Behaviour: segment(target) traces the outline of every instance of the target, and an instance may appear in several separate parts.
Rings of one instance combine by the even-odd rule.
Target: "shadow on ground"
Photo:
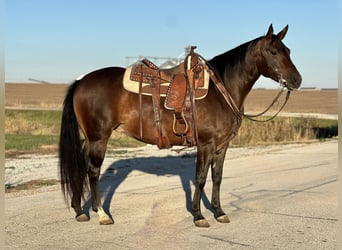
[[[103,174],[100,179],[100,186],[101,198],[103,202],[103,207],[106,213],[110,214],[110,205],[116,191],[122,182],[123,183],[129,174],[134,170],[158,176],[179,176],[182,187],[184,191],[186,207],[188,211],[192,214],[191,205],[192,198],[191,189],[191,185],[193,185],[195,181],[195,175],[196,153],[191,153],[178,156],[154,157],[143,157],[122,159],[112,163]],[[206,208],[211,210],[210,202],[204,191],[202,199]],[[91,209],[91,200],[88,198],[83,208],[87,215]],[[118,199],[114,202],[120,202]]]

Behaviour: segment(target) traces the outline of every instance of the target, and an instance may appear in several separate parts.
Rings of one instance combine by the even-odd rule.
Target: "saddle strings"
[[[283,92],[285,88],[282,88],[269,106],[262,112],[255,115],[252,115],[246,114],[239,109],[236,104],[234,100],[226,89],[223,85],[223,81],[222,80],[210,63],[204,58],[200,55],[196,53],[200,59],[202,59],[204,63],[204,67],[207,68],[210,73],[211,77],[220,93],[221,93],[232,110],[236,116],[240,119],[246,118],[252,121],[259,122],[267,122],[273,120],[281,111],[285,106],[290,96],[291,91],[289,89],[288,91],[284,102],[280,108],[274,115],[267,119],[263,120],[254,119],[261,116],[268,112],[271,108],[277,101]]]

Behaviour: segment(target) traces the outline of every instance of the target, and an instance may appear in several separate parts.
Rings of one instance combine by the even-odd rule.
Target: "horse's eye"
[[[275,50],[270,50],[270,52],[272,55],[276,55],[277,53],[277,51]]]

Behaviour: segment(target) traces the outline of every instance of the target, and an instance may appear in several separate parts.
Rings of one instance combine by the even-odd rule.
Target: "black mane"
[[[240,67],[244,67],[245,65],[245,57],[246,55],[262,37],[260,37],[240,45],[228,51],[216,56],[210,60],[208,62],[222,79],[223,81],[225,77],[225,75],[232,71],[232,69],[238,66]]]

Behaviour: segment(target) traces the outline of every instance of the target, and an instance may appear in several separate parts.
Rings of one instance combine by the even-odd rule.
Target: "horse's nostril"
[[[297,85],[299,87],[302,81],[302,78],[300,74],[296,75],[295,74],[292,78],[293,83]]]
[[[299,77],[298,76],[299,79],[298,81],[300,85],[302,81],[302,78],[300,74]]]

